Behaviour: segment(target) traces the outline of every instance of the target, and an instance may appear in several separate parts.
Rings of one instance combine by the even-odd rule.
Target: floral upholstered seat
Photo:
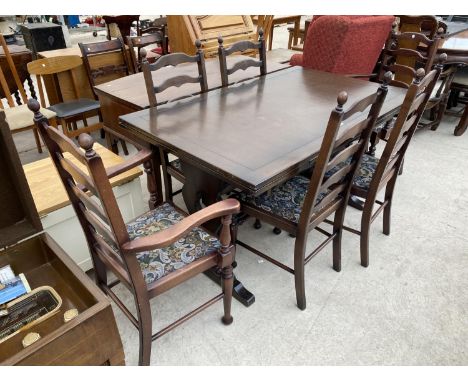
[[[145,280],[147,284],[151,283],[170,273],[219,248],[220,244],[219,240],[201,228],[196,227],[185,236],[169,246],[164,248],[141,252],[137,256]],[[135,219],[126,225],[131,240],[141,237],[147,236],[167,228],[183,219],[184,215],[178,212],[170,203],[165,203],[155,209],[151,210]]]
[[[378,161],[379,163],[379,158],[365,154],[364,153],[361,164],[353,180],[353,186],[366,190],[369,188],[371,181],[377,167]]]
[[[366,190],[368,189],[373,176],[377,167],[378,161],[379,163],[379,158],[366,154],[364,154],[359,168],[353,180],[353,187],[357,187]],[[349,161],[343,162],[333,168],[326,173],[327,178],[333,175],[337,171],[341,168],[345,166]]]
[[[254,197],[245,193],[240,193],[238,196],[241,202],[247,203],[260,208],[273,214],[282,217],[295,223],[299,223],[299,218],[301,213],[303,204],[309,185],[310,180],[303,176],[296,176],[284,183],[275,187],[269,191],[258,196]],[[327,195],[323,193],[318,196],[316,203],[317,204]]]

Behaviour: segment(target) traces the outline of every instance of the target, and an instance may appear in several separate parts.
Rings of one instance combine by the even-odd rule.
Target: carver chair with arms
[[[369,263],[369,241],[370,225],[383,210],[383,234],[390,235],[391,210],[394,190],[399,170],[401,166],[406,152],[440,73],[443,65],[437,65],[435,70],[430,71],[426,76],[423,68],[417,69],[415,78],[408,90],[403,103],[382,154],[380,158],[364,154],[362,162],[355,176],[351,190],[351,194],[365,199],[361,222],[361,227],[360,231],[347,227],[345,229],[360,236],[361,265],[367,267]],[[378,193],[385,189],[383,201],[377,200]],[[327,173],[331,178],[339,167]],[[377,203],[378,209],[374,212],[374,207]]]
[[[150,107],[156,109],[157,105],[156,94],[164,91],[172,87],[178,87],[188,83],[198,83],[200,86],[200,92],[203,93],[208,90],[207,78],[205,64],[204,54],[201,48],[201,43],[198,39],[195,43],[197,51],[194,56],[190,56],[184,53],[173,53],[162,56],[153,64],[148,63],[146,59],[146,51],[143,47],[140,52],[142,59],[142,71],[144,76]],[[185,182],[185,177],[183,173],[181,164],[179,159],[169,161],[168,152],[161,150],[163,175],[164,179],[165,194],[167,199],[171,201],[173,196],[181,192],[181,190],[173,192],[171,176],[183,183]],[[167,74],[175,68],[169,68],[169,66],[175,66],[185,63],[197,63],[198,72],[198,76],[191,76],[184,74],[171,77]],[[156,72],[164,68],[165,74],[160,77],[164,79],[163,82],[156,85],[153,80],[152,72]]]
[[[92,257],[97,285],[111,298],[139,331],[139,365],[150,364],[151,343],[215,302],[223,299],[224,307],[223,324],[232,324],[231,307],[233,280],[232,267],[235,251],[230,232],[231,215],[240,211],[239,201],[228,199],[214,204],[189,216],[169,202],[158,203],[157,187],[156,183],[160,182],[159,171],[159,158],[152,150],[142,149],[129,160],[106,170],[99,155],[93,150],[93,140],[88,134],[81,134],[78,139],[81,150],[73,141],[56,129],[48,126],[47,121],[40,113],[38,101],[30,100],[27,105],[34,113],[34,119],[62,181],[85,234]],[[215,268],[222,277],[222,292],[196,309],[154,334],[150,304],[151,299],[211,268]],[[125,224],[111,187],[109,179],[140,164],[144,165],[148,178],[148,186],[150,193],[150,211]],[[121,282],[133,294],[137,316],[133,315],[111,288]],[[209,220],[221,218],[220,236],[208,232],[201,225]],[[108,270],[116,276],[116,281],[109,283],[107,277]],[[77,160],[81,166],[76,165],[70,158]]]
[[[292,268],[261,252],[250,245],[237,240],[238,244],[294,275],[297,304],[300,310],[306,309],[305,282],[304,267],[315,255],[329,243],[333,241],[333,270],[341,271],[341,241],[344,217],[354,174],[358,167],[367,144],[369,137],[387,93],[387,83],[383,83],[376,92],[358,101],[346,110],[344,108],[348,95],[343,91],[339,93],[336,107],[331,113],[318,156],[310,178],[298,175],[259,196],[254,196],[241,192],[237,197],[242,203],[242,213],[264,221],[295,236],[294,267]],[[309,232],[315,229],[328,238],[306,257],[306,246]],[[319,227],[320,223],[334,213],[333,229],[331,233]],[[341,164],[343,164],[333,176],[325,178],[326,172]]]

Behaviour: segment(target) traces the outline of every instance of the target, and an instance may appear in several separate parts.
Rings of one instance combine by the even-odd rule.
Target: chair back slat
[[[83,205],[80,205],[80,207],[84,216],[88,222],[100,236],[102,236],[108,243],[117,248],[118,246],[115,238],[113,234],[97,217],[97,216]]]
[[[267,71],[266,52],[266,48],[263,29],[260,27],[258,34],[258,42],[254,42],[245,40],[234,43],[229,48],[225,48],[223,44],[224,41],[221,35],[218,39],[218,53],[222,86],[225,87],[229,85],[229,76],[239,70],[245,70],[250,67],[260,67],[260,75],[266,75]],[[242,61],[238,61],[229,69],[227,65],[227,56],[228,56],[234,53],[242,53],[248,50],[258,50],[259,59],[255,60],[250,58],[246,58]]]
[[[385,77],[384,83],[379,87],[375,93],[365,97],[354,104],[345,111],[343,107],[347,100],[348,96],[346,92],[340,92],[337,99],[337,106],[331,113],[319,153],[311,177],[299,220],[299,226],[304,227],[310,223],[313,216],[320,216],[320,211],[332,205],[336,208],[345,208],[349,195],[353,177],[360,162],[371,133],[381,109],[388,90],[388,84],[391,79],[390,71]],[[327,170],[337,167],[335,172],[327,176]],[[369,109],[364,120],[362,114]],[[345,135],[345,140],[339,137]],[[347,131],[352,132],[346,135]],[[345,133],[340,134],[341,130]]]
[[[200,81],[200,77],[194,77],[186,75],[181,75],[179,76],[173,77],[168,79],[161,84],[153,88],[154,92],[157,93],[163,92],[165,90],[170,87],[178,87],[186,83],[199,83]]]
[[[360,148],[360,143],[358,142],[353,142],[350,144],[330,160],[325,169],[325,172],[327,172],[334,168],[339,164],[345,161],[350,157],[354,155]],[[350,139],[349,137],[346,141]]]
[[[78,199],[84,204],[86,208],[90,210],[95,214],[108,225],[110,225],[110,223],[107,216],[100,205],[97,203],[70,180],[69,179],[69,184],[73,192]]]
[[[149,64],[146,58],[146,51],[141,48],[142,62],[142,69],[145,81],[146,89],[148,96],[150,107],[157,107],[157,94],[173,86],[179,87],[186,83],[200,83],[200,92],[203,93],[207,91],[208,87],[205,64],[204,53],[201,47],[201,43],[198,39],[195,44],[197,48],[197,52],[194,56],[190,56],[184,53],[175,53],[162,56],[153,64]],[[161,84],[155,87],[152,72],[155,72],[167,66],[176,66],[185,63],[197,63],[198,71],[198,77],[195,77],[187,75],[179,75],[166,80]]]
[[[95,195],[99,194],[98,193],[93,182],[91,178],[86,174],[77,166],[73,162],[67,158],[63,157],[61,153],[56,153],[59,162],[63,169],[67,171],[78,184],[82,185],[86,189],[90,191]]]

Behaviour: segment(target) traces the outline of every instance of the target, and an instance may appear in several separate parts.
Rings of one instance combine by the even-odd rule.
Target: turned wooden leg
[[[255,219],[255,221],[253,227],[256,229],[260,229],[262,227],[261,222],[259,219]]]
[[[151,312],[148,298],[145,302],[141,301],[144,305],[143,309],[140,304],[137,304],[139,327],[139,340],[140,344],[139,349],[139,366],[149,366],[150,364],[151,353],[152,339],[152,321]]]
[[[233,269],[232,265],[228,265],[222,269],[222,288],[224,295],[223,300],[224,312],[224,316],[222,317],[222,321],[225,325],[229,325],[233,322],[233,318],[231,314],[231,309],[233,289]]]

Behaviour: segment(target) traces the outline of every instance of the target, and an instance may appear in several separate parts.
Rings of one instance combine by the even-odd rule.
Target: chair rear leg
[[[333,240],[333,269],[337,272],[341,272],[341,259],[342,237],[344,216],[345,208],[341,208],[336,214],[335,219],[334,217],[333,232],[336,235]]]
[[[224,295],[223,300],[224,312],[224,316],[222,317],[222,321],[225,325],[229,325],[233,322],[233,318],[231,314],[231,310],[233,289],[233,269],[232,265],[228,265],[222,269],[222,288]]]
[[[364,208],[361,220],[360,242],[360,246],[361,266],[368,267],[369,263],[369,237],[371,222],[374,200],[367,198]]]

